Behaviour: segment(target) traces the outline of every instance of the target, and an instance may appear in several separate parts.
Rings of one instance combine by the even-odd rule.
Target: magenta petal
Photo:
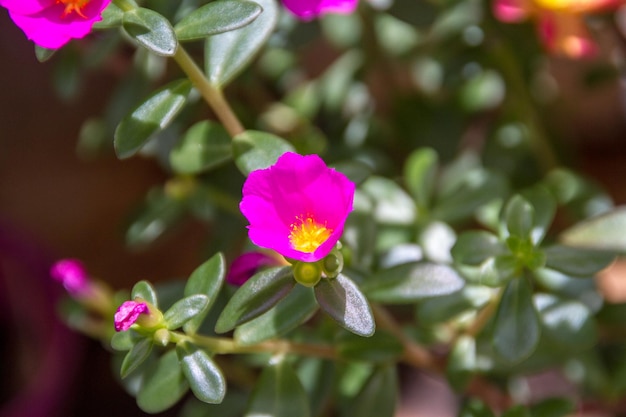
[[[249,252],[241,255],[233,261],[227,275],[226,280],[229,284],[239,286],[243,285],[246,281],[259,271],[260,268],[280,265],[280,262],[275,258],[262,252]]]
[[[528,17],[528,13],[523,2],[519,0],[496,0],[493,4],[493,11],[496,18],[502,22],[513,23],[519,22]]]
[[[302,156],[294,153],[286,153],[270,168],[251,172],[243,187],[243,198],[240,204],[240,209],[249,222],[249,239],[258,246],[272,249],[286,257],[306,262],[314,262],[326,256],[332,249],[341,236],[345,221],[352,209],[355,186],[346,176],[328,167],[317,155]],[[311,219],[318,230],[322,225],[329,237],[316,240],[309,253],[297,249],[291,241],[292,227],[301,223],[302,219]]]
[[[32,14],[37,13],[50,6],[55,4],[55,0],[0,0],[0,6],[4,7],[11,12],[23,15],[28,14]]]
[[[283,0],[284,6],[293,14],[301,20],[310,20],[327,13],[338,13],[345,14],[353,12],[356,8],[358,4],[358,0]]]
[[[114,316],[114,324],[116,332],[128,330],[137,320],[140,314],[149,314],[149,310],[146,303],[142,303],[134,301],[126,301],[118,308]]]

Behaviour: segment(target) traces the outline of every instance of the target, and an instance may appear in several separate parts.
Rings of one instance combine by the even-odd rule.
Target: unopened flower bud
[[[322,274],[322,268],[318,263],[296,262],[293,268],[293,272],[295,280],[299,283],[305,286],[309,287],[313,287],[320,281]]]
[[[91,288],[89,277],[87,272],[82,262],[76,259],[62,259],[53,264],[50,269],[50,273],[53,279],[60,282],[71,296],[78,297],[83,296],[90,292]]]
[[[322,263],[322,267],[324,275],[328,278],[336,278],[342,270],[344,265],[342,253],[338,250],[335,249],[328,255],[323,259]]]
[[[135,300],[124,302],[117,310],[114,317],[115,331],[127,331],[134,323],[145,329],[154,329],[163,324],[163,315],[158,309],[146,301],[136,298]]]

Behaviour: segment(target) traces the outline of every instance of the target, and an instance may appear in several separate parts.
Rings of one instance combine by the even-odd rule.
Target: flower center
[[[291,244],[293,248],[301,252],[309,253],[313,253],[321,244],[327,240],[332,232],[332,230],[316,222],[312,215],[298,216],[295,222],[290,225],[291,232],[289,238]]]
[[[89,18],[83,13],[82,9],[88,4],[90,0],[56,0],[56,4],[65,4],[65,9],[62,15],[63,18],[74,12],[85,19]]]

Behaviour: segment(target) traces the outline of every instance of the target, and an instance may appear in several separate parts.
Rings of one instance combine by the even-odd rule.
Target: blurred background
[[[4,9],[0,9],[0,327],[2,333],[0,347],[0,417],[61,416],[145,416],[114,379],[110,363],[110,354],[96,342],[70,331],[56,317],[55,302],[63,292],[48,277],[48,268],[55,259],[69,257],[81,258],[94,276],[103,279],[116,289],[129,287],[142,278],[155,282],[189,275],[203,260],[208,231],[203,223],[190,219],[145,251],[129,250],[124,243],[124,227],[133,209],[139,205],[150,187],[163,183],[167,176],[154,160],[140,157],[119,161],[112,152],[91,160],[78,157],[76,150],[77,136],[84,120],[100,112],[119,76],[114,62],[102,71],[88,73],[82,90],[70,99],[61,99],[54,90],[52,81],[59,69],[52,60],[43,64],[36,61],[32,45],[12,23]],[[606,188],[618,204],[626,202],[625,88],[617,77],[590,90],[578,83],[590,64],[555,57],[549,64],[566,104],[554,113],[554,123],[563,138],[559,145],[570,164]],[[418,413],[420,398],[429,398],[428,386],[441,393],[436,381],[429,381],[420,375],[405,375],[406,380],[421,385],[420,396],[413,395],[410,383],[404,403],[409,411],[399,410],[402,416],[434,416],[445,412],[450,399],[445,394]],[[176,415],[176,409],[162,415]]]

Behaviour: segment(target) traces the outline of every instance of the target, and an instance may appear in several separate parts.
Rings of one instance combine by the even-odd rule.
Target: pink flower
[[[0,0],[0,6],[4,7],[9,10],[9,15],[16,25],[22,29],[28,38],[41,47],[52,49],[60,48],[73,38],[82,38],[90,32],[94,23],[101,20],[101,13],[112,0]]]
[[[70,295],[79,297],[85,295],[91,291],[91,283],[87,272],[82,262],[76,259],[63,259],[56,262],[50,269],[50,273],[53,279],[61,282]]]
[[[530,18],[537,20],[537,25],[540,38],[547,49],[551,52],[568,56],[572,58],[590,57],[596,54],[597,47],[588,31],[584,20],[586,15],[613,9],[624,3],[624,0],[494,0],[493,9],[495,17],[504,22],[511,23],[520,22]]]
[[[302,156],[294,153],[285,153],[269,168],[251,172],[243,186],[243,198],[240,204],[240,210],[249,222],[249,237],[253,243],[261,247],[272,249],[285,257],[305,262],[314,262],[323,258],[332,250],[342,234],[345,222],[352,209],[355,186],[346,176],[326,166],[322,159],[315,155]]]
[[[232,285],[239,286],[243,285],[244,283],[261,269],[265,267],[278,266],[284,264],[280,260],[272,256],[262,252],[249,252],[241,255],[234,260],[228,272],[226,279],[227,282]]]
[[[358,0],[283,0],[284,6],[293,14],[300,19],[306,21],[311,20],[326,13],[347,14],[352,13],[356,8],[358,4]]]
[[[138,319],[141,314],[149,314],[150,312],[146,303],[134,301],[127,301],[119,306],[114,316],[114,325],[117,332],[128,330]]]

